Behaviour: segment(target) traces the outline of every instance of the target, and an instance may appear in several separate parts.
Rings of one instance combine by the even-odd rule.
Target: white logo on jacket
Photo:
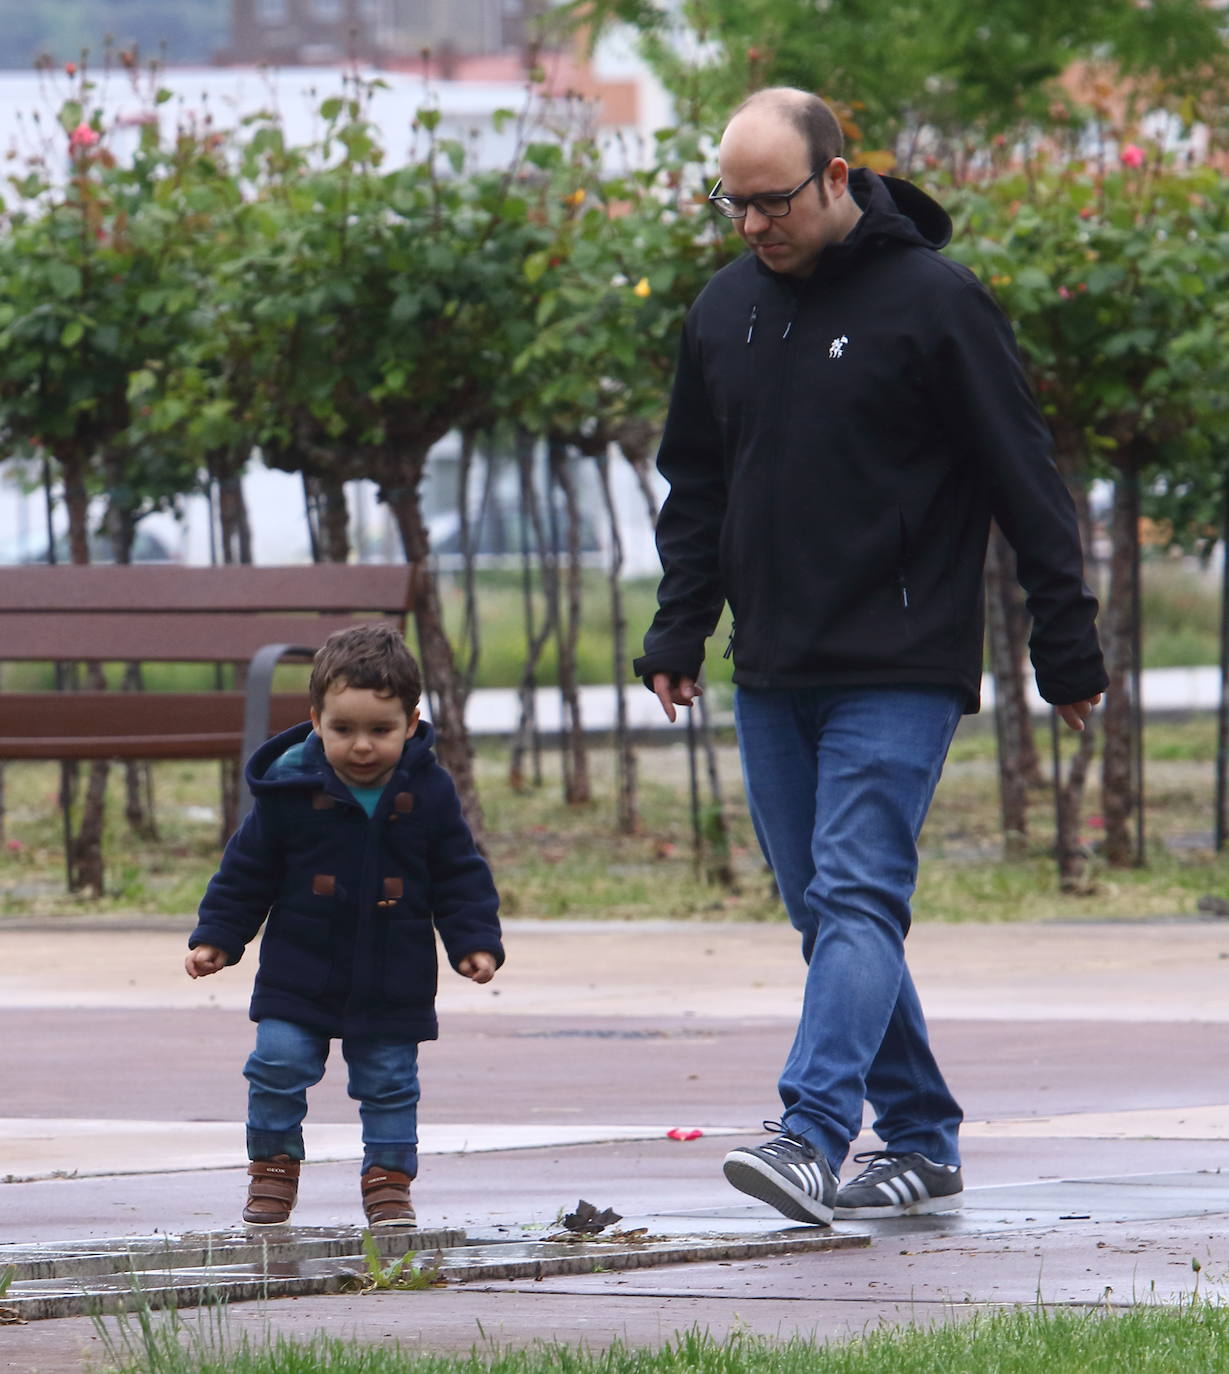
[[[841,335],[834,339],[831,344],[828,355],[830,359],[842,358],[845,347],[849,342],[848,336]]]

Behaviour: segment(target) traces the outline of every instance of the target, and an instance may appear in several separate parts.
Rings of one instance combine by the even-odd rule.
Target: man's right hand
[[[676,706],[690,707],[694,701],[703,695],[703,689],[695,679],[685,676],[660,672],[653,675],[651,679],[652,689],[658,698],[669,721],[673,723],[677,720]]]

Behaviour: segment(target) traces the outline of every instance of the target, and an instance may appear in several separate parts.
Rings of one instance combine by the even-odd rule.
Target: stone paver
[[[885,1321],[945,1321],[982,1306],[1035,1301],[1089,1303],[1223,1291],[1229,1269],[1229,1175],[1220,1175],[1229,1128],[1229,1087],[1220,1068],[1229,1054],[1229,924],[1174,921],[1125,926],[919,927],[910,937],[912,966],[930,1014],[939,1054],[969,1115],[965,1144],[968,1207],[951,1217],[854,1224],[869,1248],[527,1279],[477,1278],[424,1292],[290,1298],[235,1304],[227,1321],[250,1335],[330,1333],[436,1351],[538,1339],[657,1342],[689,1328],[842,1335]],[[753,1238],[782,1233],[781,1218],[732,1194],[719,1175],[721,1153],[775,1112],[774,1080],[790,1036],[800,977],[795,940],[786,927],[703,924],[585,925],[511,922],[508,966],[487,990],[448,980],[442,988],[443,1039],[424,1049],[424,1142],[436,1131],[441,1152],[425,1155],[415,1197],[422,1225],[464,1231],[480,1244],[534,1242],[580,1196],[670,1236]],[[24,1046],[0,1059],[0,1178],[20,1156],[43,1180],[0,1185],[0,1245],[230,1229],[242,1191],[240,1066],[250,1040],[243,969],[194,985],[180,975],[182,932],[113,922],[96,931],[0,929],[0,1044]],[[338,1231],[359,1220],[352,1108],[335,1067],[311,1099],[321,1150],[305,1172],[298,1224]],[[75,1374],[100,1343],[86,1318],[0,1327],[0,1372]],[[705,1127],[698,1141],[668,1141],[667,1125]],[[71,1175],[49,1179],[52,1153]]]

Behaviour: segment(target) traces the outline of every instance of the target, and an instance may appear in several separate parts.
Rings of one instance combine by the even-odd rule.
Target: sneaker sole
[[[892,1204],[851,1207],[836,1205],[833,1210],[835,1218],[845,1220],[858,1220],[934,1214],[962,1209],[963,1203],[962,1193],[919,1200],[909,1204]]]
[[[385,1220],[367,1223],[371,1229],[385,1229],[394,1227],[405,1229],[416,1229],[417,1225],[416,1218],[391,1218]]]
[[[767,1165],[762,1165],[752,1156],[733,1152],[724,1159],[723,1172],[727,1180],[734,1188],[769,1205],[789,1219],[811,1225],[828,1225],[833,1217],[833,1207],[816,1200],[791,1185]]]

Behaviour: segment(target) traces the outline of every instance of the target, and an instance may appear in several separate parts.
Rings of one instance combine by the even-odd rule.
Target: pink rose
[[[1147,158],[1143,149],[1132,143],[1124,146],[1120,152],[1120,162],[1128,168],[1135,169],[1141,166]]]
[[[87,121],[82,121],[71,133],[69,141],[70,152],[74,154],[97,144],[101,137]]]

